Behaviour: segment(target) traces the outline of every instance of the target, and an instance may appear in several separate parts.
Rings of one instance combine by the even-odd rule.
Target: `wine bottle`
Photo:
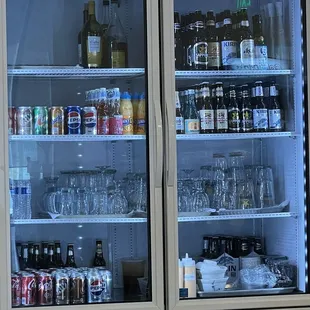
[[[78,60],[79,65],[82,65],[82,49],[81,45],[82,39],[82,28],[78,35]],[[83,17],[83,28],[88,19],[88,4],[86,3],[84,4]]]
[[[88,5],[88,19],[82,30],[82,66],[86,68],[98,68],[102,67],[102,60],[103,56],[102,47],[103,47],[102,40],[103,39],[100,24],[97,22],[95,14],[95,3],[93,0],[89,0]]]
[[[103,17],[101,25],[102,34],[104,35],[106,32],[108,28],[109,24],[109,19],[110,21],[109,15],[110,11],[109,4],[109,0],[103,0],[103,11],[102,15]]]

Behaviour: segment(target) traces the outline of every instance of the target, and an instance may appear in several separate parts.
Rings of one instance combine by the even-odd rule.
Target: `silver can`
[[[54,276],[55,288],[55,304],[58,305],[68,305],[69,303],[70,289],[69,275],[63,272],[56,272]]]
[[[20,135],[32,135],[33,133],[33,121],[32,108],[29,106],[23,106],[17,108],[17,134]]]
[[[83,108],[82,117],[83,130],[83,134],[90,135],[97,135],[97,111],[96,107],[89,106],[91,107],[85,107]]]
[[[103,301],[110,301],[112,298],[112,291],[113,287],[112,282],[112,273],[108,270],[103,268],[99,268],[98,271],[102,278],[103,282]]]
[[[90,303],[98,303],[103,302],[103,282],[102,277],[98,271],[99,270],[94,269],[90,271],[89,271],[87,275],[87,302]]]

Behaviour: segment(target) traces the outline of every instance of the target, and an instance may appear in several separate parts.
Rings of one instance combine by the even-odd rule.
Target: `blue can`
[[[81,112],[81,108],[78,106],[68,106],[66,109],[66,131],[68,135],[72,135],[81,134],[82,132]]]

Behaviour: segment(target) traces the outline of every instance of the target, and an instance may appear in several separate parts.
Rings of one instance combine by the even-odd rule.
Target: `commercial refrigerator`
[[[309,307],[308,288],[308,155],[307,47],[309,11],[308,3],[304,1],[189,1],[175,0],[161,2],[162,97],[163,101],[165,138],[164,151],[164,204],[167,281],[167,304],[169,309],[236,309]],[[281,103],[283,116],[277,132],[273,130],[273,115],[268,114],[269,124],[260,126],[258,117],[254,115],[248,132],[247,115],[243,113],[247,101],[255,114],[259,98],[263,97],[270,112],[273,98],[270,91],[276,84]],[[269,174],[274,192],[263,190],[260,174]],[[273,197],[271,202],[263,201],[267,192]],[[260,94],[261,85],[267,88],[267,94]],[[229,111],[239,110],[237,119]],[[271,279],[275,273],[274,284]]]

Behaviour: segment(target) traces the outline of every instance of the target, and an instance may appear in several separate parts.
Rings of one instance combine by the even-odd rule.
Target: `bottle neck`
[[[89,14],[87,10],[84,10],[83,13],[83,20],[84,26],[88,20],[88,18]]]

